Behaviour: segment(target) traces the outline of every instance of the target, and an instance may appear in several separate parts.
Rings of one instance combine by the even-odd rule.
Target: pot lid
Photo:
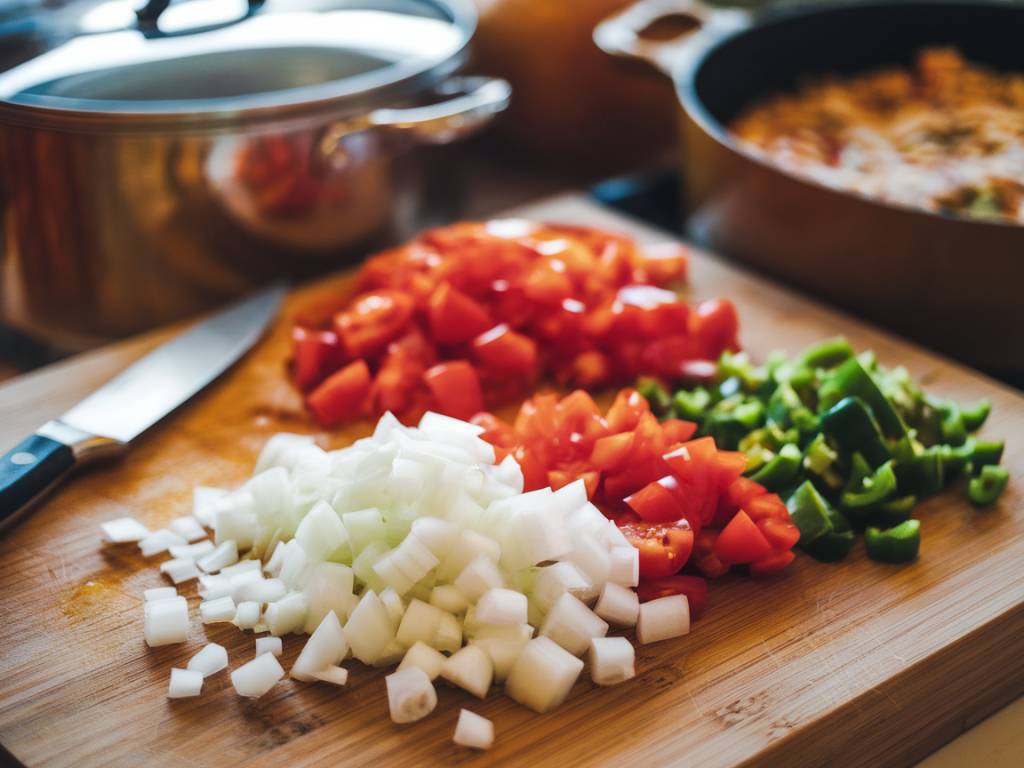
[[[467,0],[151,0],[137,12],[133,0],[103,0],[75,19],[71,34],[55,32],[58,41],[36,57],[0,74],[0,108],[10,116],[91,122],[98,119],[148,125],[157,122],[201,121],[206,124],[252,117],[254,113],[286,114],[320,108],[363,107],[388,97],[415,92],[443,78],[458,65],[475,27],[475,10]]]

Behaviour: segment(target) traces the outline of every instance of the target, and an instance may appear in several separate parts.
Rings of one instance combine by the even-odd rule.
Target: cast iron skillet
[[[713,10],[696,0],[642,0],[595,29],[596,44],[613,55],[647,60],[673,79],[679,105],[688,233],[697,241],[973,365],[1008,376],[1024,374],[1024,226],[946,216],[838,190],[787,173],[755,155],[732,137],[726,127],[742,110],[769,94],[794,88],[804,77],[829,73],[854,74],[882,66],[911,62],[918,49],[933,45],[955,46],[969,59],[1000,70],[1024,72],[1024,7],[1001,2],[914,2],[832,3],[752,15],[736,10]],[[701,22],[699,30],[680,39],[654,41],[639,34],[653,23],[682,13]]]

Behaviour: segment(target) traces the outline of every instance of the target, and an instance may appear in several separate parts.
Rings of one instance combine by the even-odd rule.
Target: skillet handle
[[[699,0],[640,0],[630,6],[600,22],[594,29],[593,38],[596,45],[604,52],[615,57],[642,60],[671,77],[679,64],[687,58],[701,43],[717,33],[722,33],[749,26],[752,21],[751,13],[737,9],[717,9]],[[658,21],[677,16],[688,17],[697,23],[696,27],[673,38],[664,40],[645,37],[642,33]]]

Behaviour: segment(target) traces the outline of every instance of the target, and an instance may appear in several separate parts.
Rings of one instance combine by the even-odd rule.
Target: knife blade
[[[45,424],[0,459],[0,530],[6,528],[75,466],[128,449],[129,443],[214,380],[256,343],[277,311],[286,289],[278,284],[226,308],[150,352],[58,418]]]

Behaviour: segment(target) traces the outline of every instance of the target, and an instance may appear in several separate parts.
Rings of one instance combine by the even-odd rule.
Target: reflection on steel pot
[[[188,315],[281,275],[303,277],[338,265],[340,256],[379,235],[391,222],[400,193],[394,183],[397,157],[412,145],[449,143],[477,131],[508,103],[509,85],[499,80],[456,75],[475,27],[475,13],[469,0],[252,0],[234,17],[223,18],[234,3],[154,1],[127,20],[114,11],[131,3],[109,2],[80,20],[80,34],[0,76],[0,199],[5,205],[1,297],[3,319],[71,347],[123,335]]]
[[[689,234],[703,243],[976,366],[1009,375],[1024,374],[1024,313],[1020,310],[1019,285],[1024,275],[1024,225],[948,217],[827,187],[779,168],[733,137],[726,126],[759,99],[794,88],[804,77],[833,73],[851,75],[886,65],[910,63],[918,49],[938,44],[956,47],[968,58],[999,70],[1024,72],[1024,51],[1018,31],[1024,27],[1024,7],[999,2],[911,1],[818,4],[753,16],[737,10],[713,10],[696,0],[643,0],[597,27],[594,41],[609,54],[646,60],[673,78],[679,107]],[[668,41],[646,39],[642,32],[650,25],[683,14],[703,23],[698,32]]]

